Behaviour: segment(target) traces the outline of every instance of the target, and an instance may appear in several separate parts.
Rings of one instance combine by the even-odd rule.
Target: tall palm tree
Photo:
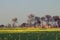
[[[14,18],[12,19],[13,23],[13,27],[17,26],[15,25],[17,22],[17,18]]]

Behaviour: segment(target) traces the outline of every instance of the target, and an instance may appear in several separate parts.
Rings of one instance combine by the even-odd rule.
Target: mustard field
[[[0,40],[60,40],[60,28],[0,28]]]
[[[23,32],[21,33],[28,32],[33,32],[40,31],[38,32],[43,31],[60,31],[60,28],[0,28],[0,33],[18,33]]]

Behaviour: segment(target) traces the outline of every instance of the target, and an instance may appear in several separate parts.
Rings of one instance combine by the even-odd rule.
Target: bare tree
[[[28,17],[28,23],[31,27],[33,25],[34,21],[34,15],[32,14],[31,13]]]
[[[17,22],[17,18],[14,18],[12,19],[13,23],[13,27],[17,26],[15,25]]]

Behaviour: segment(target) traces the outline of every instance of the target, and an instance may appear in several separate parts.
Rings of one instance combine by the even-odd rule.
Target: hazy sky
[[[27,17],[27,14],[28,16],[31,12],[32,13],[38,16],[42,16],[47,14],[52,15],[59,15],[60,17],[60,0],[0,0],[0,24],[7,24],[12,22],[11,19],[15,17],[19,18],[18,19],[18,22],[21,23],[26,21]]]

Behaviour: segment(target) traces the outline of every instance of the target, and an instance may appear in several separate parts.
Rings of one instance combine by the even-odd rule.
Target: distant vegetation
[[[32,14],[28,15],[27,19],[28,18],[26,23],[22,23],[21,25],[16,26],[16,23],[18,23],[18,18],[13,18],[12,20],[13,24],[11,24],[13,25],[9,24],[6,26],[2,24],[1,26],[0,24],[0,27],[9,27],[7,28],[14,27],[23,27],[21,28],[26,27],[32,27],[37,28],[35,27],[46,28],[59,28],[60,26],[60,17],[58,16],[56,16],[46,15],[42,17],[35,16],[34,14]]]
[[[45,32],[35,32],[23,33],[5,33],[7,34],[3,33],[1,34],[0,32],[0,40],[60,40],[60,32],[49,32],[43,31]]]

